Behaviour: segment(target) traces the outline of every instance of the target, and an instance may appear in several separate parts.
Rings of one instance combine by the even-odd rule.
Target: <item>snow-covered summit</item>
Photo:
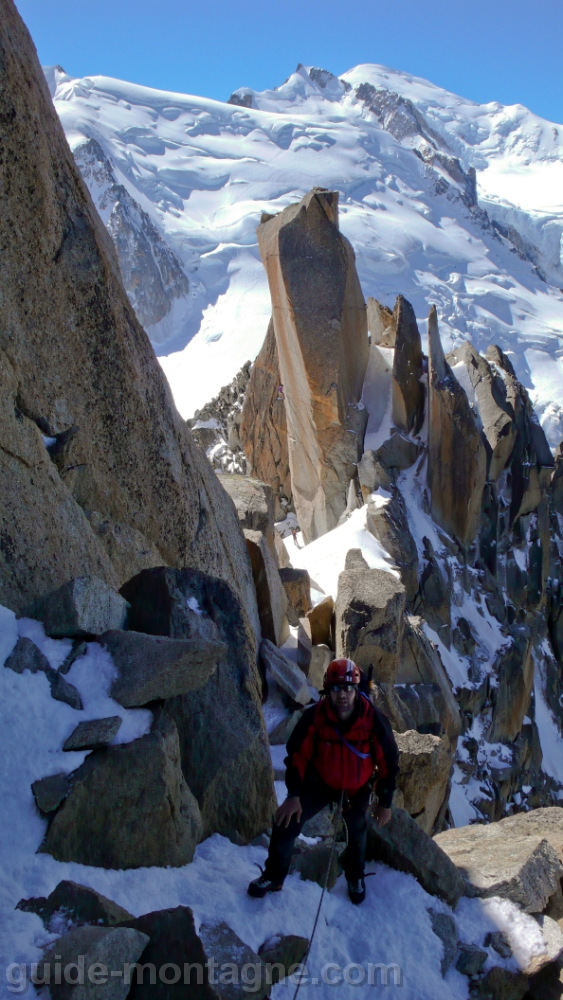
[[[423,331],[430,304],[436,304],[445,348],[469,338],[480,351],[493,341],[510,354],[520,379],[528,388],[553,447],[563,437],[563,372],[560,359],[563,347],[563,203],[563,147],[560,129],[519,106],[478,105],[408,74],[369,64],[359,66],[338,78],[322,69],[300,66],[280,87],[260,93],[243,87],[225,103],[201,97],[164,92],[103,77],[72,79],[57,67],[47,73],[56,105],[72,149],[94,138],[110,162],[116,180],[147,215],[180,262],[189,281],[189,291],[175,298],[166,317],[148,332],[157,348],[180,410],[187,417],[216,394],[261,347],[271,309],[267,285],[254,233],[262,212],[276,213],[317,185],[340,191],[340,226],[355,248],[362,291],[392,305],[398,292],[411,301]]]

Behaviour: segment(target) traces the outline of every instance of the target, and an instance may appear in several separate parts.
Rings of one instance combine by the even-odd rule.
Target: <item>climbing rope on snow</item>
[[[308,959],[315,934],[330,873],[336,844],[336,836],[342,813],[344,794],[342,791],[334,823],[334,836],[321,895],[317,910],[312,932],[309,942],[302,964],[306,969],[306,964]],[[296,1000],[302,981],[302,976],[301,974],[292,999]]]

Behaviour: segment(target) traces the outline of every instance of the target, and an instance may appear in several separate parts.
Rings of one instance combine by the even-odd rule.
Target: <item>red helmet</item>
[[[324,678],[324,684],[325,688],[338,683],[345,683],[360,684],[361,676],[359,668],[351,659],[345,658],[340,658],[332,661],[327,668]]]

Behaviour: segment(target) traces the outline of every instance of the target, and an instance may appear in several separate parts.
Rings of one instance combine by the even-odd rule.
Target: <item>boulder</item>
[[[386,863],[391,867],[412,874],[429,894],[437,896],[454,908],[464,891],[464,882],[456,866],[435,840],[427,836],[414,820],[404,810],[394,808],[390,822],[382,828],[377,827],[372,817],[368,815],[368,837],[367,858]]]
[[[403,638],[399,660],[399,668],[396,679],[397,684],[412,684],[437,685],[440,690],[444,707],[441,718],[444,728],[450,739],[457,737],[461,731],[461,720],[459,707],[453,694],[451,684],[443,665],[437,648],[427,637],[422,629],[420,618],[413,616],[405,616]],[[400,698],[408,697],[404,691],[398,691]]]
[[[535,975],[545,966],[557,960],[561,955],[563,951],[563,933],[558,923],[548,916],[544,914],[539,914],[536,919],[540,927],[545,947],[545,952],[533,955],[530,960],[528,965],[522,970],[526,975],[531,976]]]
[[[88,750],[93,750],[110,745],[120,728],[123,720],[119,715],[107,718],[93,720],[80,723],[74,730],[63,745],[63,751]]]
[[[315,188],[299,202],[275,216],[265,216],[257,231],[259,248],[268,278],[272,300],[273,317],[287,425],[287,440],[295,511],[306,541],[310,541],[335,527],[346,506],[346,490],[362,452],[365,410],[358,410],[369,353],[365,305],[355,267],[353,250],[338,228],[338,193]]]
[[[516,439],[517,429],[506,400],[506,391],[502,377],[475,349],[472,344],[466,341],[452,351],[446,358],[454,375],[465,390],[469,401],[478,417],[485,443],[487,454],[487,481],[497,482],[509,461]]]
[[[459,953],[455,968],[462,974],[471,977],[479,975],[482,971],[488,957],[488,953],[477,946],[478,945],[461,943],[459,949]]]
[[[387,471],[397,473],[411,467],[416,461],[421,451],[421,446],[396,429],[392,428],[390,437],[380,446],[375,454],[375,461]],[[376,475],[376,481],[382,478],[380,473]],[[390,487],[383,486],[384,490]]]
[[[26,669],[32,673],[43,672],[49,681],[51,695],[54,699],[67,704],[74,709],[80,711],[83,707],[80,695],[76,688],[72,685],[56,670],[51,667],[47,658],[32,641],[24,637],[20,637],[17,642],[12,652],[5,662],[5,666],[17,673],[22,674]]]
[[[76,639],[73,642],[72,649],[58,669],[61,674],[67,674],[75,661],[79,658],[87,653],[88,646],[84,640]]]
[[[108,630],[125,628],[127,617],[127,605],[125,600],[101,579],[88,577],[81,577],[70,580],[57,590],[35,601],[26,609],[25,614],[29,617],[38,619],[43,623],[46,633],[54,638],[92,636],[97,636]]]
[[[554,806],[545,808],[538,808],[526,813],[517,813],[502,820],[493,827],[503,838],[512,837],[539,837],[547,839],[563,865],[563,808]]]
[[[177,731],[171,720],[161,716],[154,732],[130,743],[93,751],[72,776],[72,790],[52,819],[40,850],[60,860],[108,868],[121,868],[181,866],[189,862],[202,835],[201,817],[197,802],[184,780],[180,764],[180,751]]]
[[[298,639],[297,654],[297,664],[304,674],[308,675],[310,665],[312,657],[312,650],[311,627],[308,618],[299,619],[297,639]]]
[[[339,576],[335,614],[336,652],[337,657],[350,657],[374,680],[394,681],[398,668],[398,657],[402,640],[405,587],[392,573],[377,569],[346,569]]]
[[[110,631],[100,636],[100,641],[110,653],[118,674],[111,687],[110,694],[118,703],[128,708],[145,705],[152,701],[165,699],[203,688],[226,655],[227,647],[224,642],[198,637],[191,639],[174,639],[162,636],[155,636],[133,631]]]
[[[404,684],[395,686],[394,693],[402,708],[403,712],[407,712],[413,720],[413,726],[406,728],[415,728],[420,734],[428,733],[437,736],[441,736],[445,733],[449,736],[447,725],[448,721],[448,710],[441,689],[437,684]],[[407,730],[399,730],[403,732]]]
[[[399,773],[396,782],[404,797],[404,808],[428,835],[432,834],[435,821],[446,794],[452,763],[452,752],[443,740],[433,735],[424,735],[412,730],[404,733],[396,733],[395,737],[399,751]]]
[[[324,645],[312,646],[312,654],[307,677],[308,683],[314,687],[320,692],[324,686],[324,677],[329,664],[334,658],[333,651]]]
[[[429,366],[428,435],[428,483],[431,495],[431,512],[435,521],[465,549],[472,544],[479,529],[483,491],[485,486],[487,461],[485,448],[466,394],[445,359],[439,333],[436,308],[432,306],[428,322]]]
[[[174,908],[150,912],[127,921],[127,926],[145,935],[148,940],[139,965],[131,969],[128,979],[131,985],[127,1000],[184,1000],[187,996],[195,1000],[217,1000],[217,992],[210,986],[206,962],[214,957],[206,952],[196,932],[192,910],[186,906],[179,906]]]
[[[434,840],[458,868],[465,882],[465,895],[485,897],[498,896],[511,900],[528,913],[541,913],[545,908],[549,899],[556,891],[563,872],[563,867],[556,852],[546,839],[536,835],[522,837],[504,827],[502,822],[451,829],[437,835]]]
[[[532,977],[528,980],[528,992],[525,996],[531,1000],[562,1000],[563,996],[563,961],[561,959],[546,966],[537,974]]]
[[[258,955],[264,963],[271,971],[271,977],[270,981],[274,984],[289,975],[294,967],[303,962],[309,946],[309,939],[294,935],[281,935],[275,934],[265,941],[258,950]]]
[[[287,617],[288,599],[279,575],[275,546],[272,542],[272,550],[268,545],[265,535],[260,531],[244,529],[244,533],[250,558],[255,586],[262,637],[268,639],[278,646],[282,645],[289,636],[289,627]]]
[[[374,345],[379,345],[383,347],[391,348],[395,347],[396,333],[396,313],[373,297],[369,297],[366,304],[368,329],[371,337],[371,343]]]
[[[72,784],[66,773],[61,773],[43,778],[36,781],[32,784],[32,791],[37,806],[40,811],[45,814],[54,811],[67,796],[71,790]]]
[[[472,985],[471,994],[471,1000],[523,1000],[527,992],[528,981],[524,974],[502,967],[495,966],[488,971],[484,977]]]
[[[332,648],[334,640],[333,628],[334,614],[334,600],[330,595],[324,598],[308,612],[307,617],[310,623],[312,645],[326,645]]]
[[[366,524],[369,531],[382,545],[398,568],[405,588],[405,600],[411,604],[419,588],[418,573],[418,556],[417,547],[409,528],[404,499],[399,490],[393,487],[392,496],[384,497],[378,494],[372,494],[367,501],[368,506]]]
[[[6,660],[4,666],[21,675],[26,670],[34,673],[41,671],[48,673],[51,669],[48,659],[40,650],[33,641],[25,637],[19,637],[12,652]]]
[[[76,711],[81,711],[83,708],[81,697],[77,689],[71,684],[56,670],[50,668],[45,672],[49,682],[51,695],[53,699],[67,704]]]
[[[456,956],[458,939],[456,926],[454,918],[448,914],[431,909],[429,911],[433,932],[443,942],[444,952],[441,961],[441,973],[444,978],[452,964]],[[487,952],[483,954],[487,959]]]
[[[179,734],[184,778],[199,802],[205,834],[238,830],[245,841],[250,841],[269,825],[274,802],[273,779],[268,740],[261,705],[261,684],[256,661],[255,640],[237,594],[223,581],[192,569],[177,570],[162,568],[143,571],[122,590],[130,605],[130,625],[140,631],[176,639],[205,638],[226,643],[227,653],[204,687],[167,700],[166,712],[174,718]]]
[[[271,487],[275,503],[276,520],[282,520],[286,515],[280,502],[282,498],[290,503],[292,494],[287,435],[287,425],[284,393],[280,389],[281,380],[277,347],[273,321],[271,318],[263,345],[252,367],[249,384],[245,395],[239,431],[243,448],[253,476]]]
[[[259,628],[247,550],[233,506],[175,408],[165,375],[125,293],[114,246],[76,166],[31,39],[12,0],[0,0],[0,119],[7,124],[2,131],[0,247],[3,275],[0,309],[0,432],[0,490],[3,537],[0,567],[0,603],[19,613],[35,600],[75,578],[97,577],[116,590],[146,564],[143,550],[158,551],[162,563],[180,567],[189,564],[229,582],[254,628]],[[137,565],[133,547],[113,545],[114,533],[96,531],[85,512],[97,512],[102,522],[135,530],[144,540]],[[75,432],[52,458],[42,439],[42,434],[59,442],[72,428]]]
[[[297,627],[300,618],[306,617],[312,606],[310,593],[311,583],[308,571],[301,569],[285,568],[278,571],[288,599],[287,615],[290,625]]]
[[[17,904],[17,909],[27,912],[34,912],[40,916],[47,929],[53,917],[61,918],[74,929],[87,924],[109,927],[119,925],[127,921],[134,919],[130,913],[118,904],[92,889],[68,880],[60,882],[47,898],[34,898],[22,900]]]
[[[285,656],[282,651],[278,649],[268,640],[263,640],[260,649],[260,654],[263,664],[270,672],[276,682],[294,702],[303,706],[307,705],[311,700],[311,696],[307,686],[307,679],[302,670]]]
[[[291,568],[291,562],[286,548],[280,533],[276,529],[275,536],[275,548],[279,569]]]
[[[418,434],[422,426],[424,415],[424,387],[421,381],[423,374],[421,338],[413,308],[403,296],[398,295],[394,311],[394,322],[396,333],[392,377],[392,416],[394,424],[407,434]]]
[[[302,880],[315,882],[322,888],[326,884],[328,890],[333,888],[340,873],[339,866],[339,849],[333,848],[334,840],[332,836],[319,843],[310,845],[302,841],[298,841],[291,860],[290,872],[298,872]],[[344,845],[340,845],[341,854]]]
[[[200,926],[199,935],[207,961],[214,960],[218,968],[213,977],[214,991],[209,995],[215,1000],[243,1000],[251,993],[258,1000],[264,1000],[270,995],[270,986],[266,972],[266,968],[261,958],[246,945],[225,922],[212,925],[205,923]]]
[[[301,717],[303,709],[301,708],[294,711],[279,722],[269,735],[269,739],[270,745],[285,745],[297,723]]]
[[[100,927],[84,926],[58,938],[50,948],[45,952],[43,962],[38,965],[37,974],[38,982],[50,982],[50,994],[53,1000],[82,1000],[86,997],[94,997],[106,1000],[125,1000],[129,992],[125,967],[137,961],[148,943],[148,937],[138,931],[123,927]],[[56,975],[59,962],[63,977]],[[61,977],[63,982],[56,983]]]
[[[391,491],[392,487],[392,481],[388,470],[379,459],[375,452],[371,450],[366,450],[358,464],[357,471],[360,488],[364,502],[367,503],[371,494],[381,488],[386,491]],[[390,458],[395,459],[395,454],[393,454]]]
[[[242,475],[217,473],[220,483],[233,501],[239,522],[243,531],[262,532],[272,556],[275,560],[274,528],[275,503],[272,489],[268,482],[262,482],[257,479]]]

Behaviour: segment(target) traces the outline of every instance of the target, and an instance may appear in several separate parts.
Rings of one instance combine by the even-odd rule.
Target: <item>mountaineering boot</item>
[[[271,892],[276,892],[282,890],[283,882],[276,881],[267,876],[264,872],[259,877],[251,882],[248,887],[248,894],[253,897],[260,898]]]
[[[366,894],[365,883],[364,878],[359,878],[361,879],[348,880],[347,884],[348,886],[348,891],[351,902],[356,905],[363,902]]]

